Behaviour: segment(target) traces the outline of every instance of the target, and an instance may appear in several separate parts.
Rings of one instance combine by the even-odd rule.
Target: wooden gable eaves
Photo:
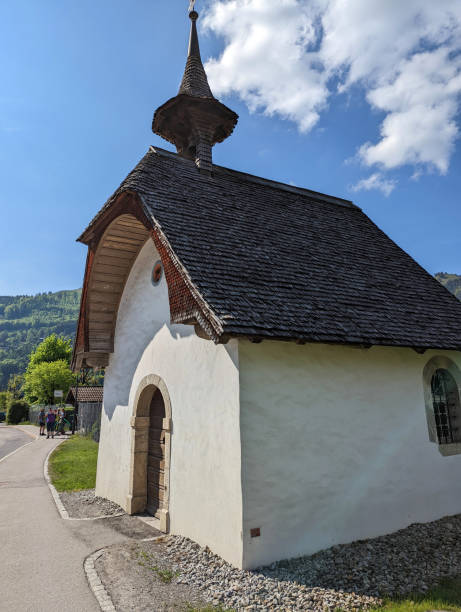
[[[126,191],[118,194],[111,204],[84,233],[79,240],[88,245],[88,251],[75,344],[72,359],[72,367],[75,372],[85,367],[102,368],[108,366],[110,354],[114,351],[115,329],[120,301],[131,269],[141,249],[149,238],[153,239],[162,260],[168,287],[171,323],[194,324],[198,334],[219,343],[222,329],[218,320],[196,289],[155,221],[147,215],[139,195],[135,192]]]
[[[102,368],[108,366],[109,356],[114,351],[114,339],[118,308],[129,273],[136,258],[142,247],[149,238],[149,220],[131,192],[122,192],[117,196],[112,204],[82,236],[80,240],[88,245],[88,253],[75,346],[72,361],[72,367],[76,372],[83,367]]]

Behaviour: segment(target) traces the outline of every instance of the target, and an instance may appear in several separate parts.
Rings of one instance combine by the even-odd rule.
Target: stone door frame
[[[154,394],[158,389],[162,395],[165,407],[165,417],[162,428],[165,432],[165,461],[164,474],[165,486],[163,508],[159,510],[160,520],[160,530],[166,533],[169,531],[169,486],[172,424],[170,395],[164,382],[159,376],[151,374],[143,378],[138,386],[133,404],[133,414],[131,418],[131,446],[129,492],[127,498],[126,509],[129,514],[145,512],[147,504],[147,465],[149,438],[150,403]]]

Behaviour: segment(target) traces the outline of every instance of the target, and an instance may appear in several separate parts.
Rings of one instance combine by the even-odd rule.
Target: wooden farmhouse
[[[461,468],[461,304],[350,201],[213,165],[212,147],[231,135],[239,117],[213,96],[201,61],[196,27],[197,13],[192,10],[189,55],[179,93],[155,111],[152,130],[176,146],[177,153],[151,147],[78,239],[89,247],[73,363],[74,369],[106,367],[96,494],[114,500],[130,513],[151,512],[163,531],[187,536],[239,567],[249,568],[362,538],[386,534],[416,521],[428,521],[461,511],[461,490],[457,485]]]

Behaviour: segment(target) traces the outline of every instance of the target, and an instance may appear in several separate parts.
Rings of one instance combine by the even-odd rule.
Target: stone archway
[[[163,402],[165,415],[163,419],[162,427],[164,443],[163,488],[163,497],[156,513],[160,521],[160,527],[161,531],[167,532],[169,528],[169,483],[171,436],[171,403],[167,388],[163,380],[155,375],[147,375],[140,383],[137,390],[133,406],[133,415],[131,419],[131,449],[130,486],[126,505],[128,513],[132,514],[146,511],[148,499],[147,483],[148,477],[149,427],[152,400],[156,394],[160,392]]]

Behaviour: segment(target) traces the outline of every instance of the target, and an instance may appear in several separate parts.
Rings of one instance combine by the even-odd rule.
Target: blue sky
[[[71,2],[67,0],[17,0],[0,5],[0,38],[3,85],[0,95],[0,202],[2,225],[0,269],[0,296],[80,287],[83,277],[86,248],[74,241],[151,144],[170,149],[170,145],[151,133],[153,110],[176,93],[186,59],[188,28],[186,0],[162,2],[155,0],[107,0]],[[439,140],[440,126],[424,133],[436,104],[449,114],[444,124],[459,125],[459,90],[452,94],[459,75],[459,55],[453,52],[453,38],[433,41],[422,49],[416,32],[414,49],[400,49],[398,71],[377,64],[358,66],[364,50],[352,49],[346,76],[344,68],[334,71],[334,44],[322,58],[308,56],[311,49],[319,50],[319,34],[310,32],[307,13],[303,33],[306,57],[290,56],[290,14],[286,13],[286,57],[282,48],[274,62],[264,54],[265,36],[276,36],[284,17],[274,13],[280,3],[273,3],[265,26],[246,56],[232,26],[240,17],[245,28],[257,22],[262,0],[246,0],[245,11],[230,13],[242,0],[229,3],[209,2],[204,14],[201,42],[203,60],[214,59],[209,69],[213,90],[241,116],[234,136],[214,149],[214,163],[354,200],[379,226],[431,273],[444,270],[461,274],[460,238],[461,148],[454,132]],[[422,59],[449,63],[446,81],[433,85],[439,100],[430,100],[422,120],[416,116],[413,105],[407,113],[396,107],[400,78],[406,77],[421,91],[410,62],[415,56],[441,46],[451,53]],[[419,133],[419,119],[427,159],[409,149],[401,160],[397,151],[376,147],[384,120],[394,129],[402,115],[412,134]],[[386,189],[363,189],[364,181],[375,175]],[[297,97],[288,89],[295,83],[302,94],[296,107],[284,103]],[[303,8],[305,0],[286,0],[285,10]],[[238,55],[227,70],[221,53],[231,59],[237,47]],[[337,17],[322,6],[326,25]],[[328,54],[329,65],[316,74],[317,66]],[[370,56],[383,57],[382,51],[371,49]],[[266,76],[258,62],[267,64]],[[300,29],[297,16],[293,27]]]

